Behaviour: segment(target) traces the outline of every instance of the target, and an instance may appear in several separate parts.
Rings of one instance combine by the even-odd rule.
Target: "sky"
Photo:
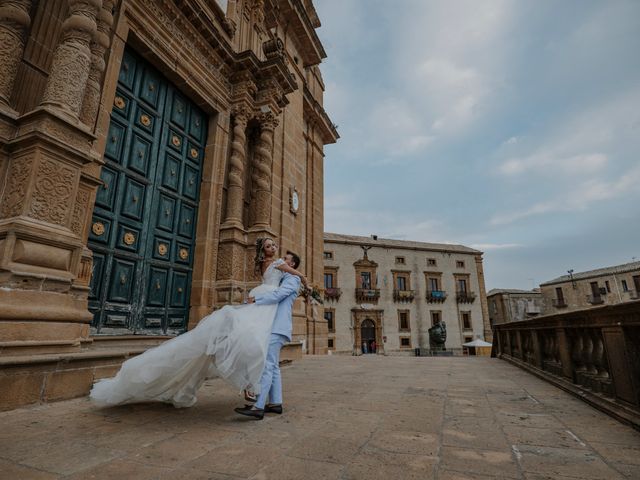
[[[640,260],[640,0],[598,0],[314,0],[322,25],[317,31],[328,54],[321,67],[326,89],[323,105],[342,136],[335,145],[325,146],[325,232],[410,240],[462,244],[484,251],[486,288],[533,288],[572,269],[577,272]]]

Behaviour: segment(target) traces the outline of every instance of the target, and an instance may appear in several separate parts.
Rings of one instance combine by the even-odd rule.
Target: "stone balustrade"
[[[494,326],[494,352],[498,357],[516,364],[570,392],[619,419],[640,427],[640,301],[541,317],[535,319]]]

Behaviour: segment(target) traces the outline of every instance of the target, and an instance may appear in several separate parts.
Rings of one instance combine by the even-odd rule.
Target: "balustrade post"
[[[621,327],[608,327],[602,329],[606,360],[609,366],[613,385],[613,392],[616,398],[640,407],[640,381],[637,376],[639,372],[634,372],[634,367],[637,368],[632,360],[633,356],[628,347],[629,343],[625,336],[625,330]]]
[[[568,340],[566,330],[563,328],[558,328],[555,330],[556,334],[556,339],[561,362],[562,366],[562,372],[563,376],[569,379],[573,380],[573,365],[570,347],[570,344]]]
[[[538,330],[531,330],[531,334],[532,346],[534,356],[533,360],[534,360],[533,364],[539,369],[543,369],[543,357],[540,342]]]

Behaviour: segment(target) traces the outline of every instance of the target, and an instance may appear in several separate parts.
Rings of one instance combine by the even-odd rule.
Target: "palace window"
[[[406,261],[405,257],[401,256],[399,256],[395,258],[395,263],[398,264],[403,265],[407,262]]]
[[[399,330],[403,331],[407,331],[410,330],[409,311],[398,311],[399,329]]]
[[[371,289],[371,273],[369,272],[361,272],[360,276],[361,286],[360,288],[367,289]]]
[[[441,311],[432,311],[430,312],[431,318],[431,322],[432,326],[433,326],[440,322],[442,317],[441,316]]]
[[[328,330],[330,332],[335,332],[334,315],[335,311],[332,309],[325,309],[324,313],[324,317],[327,322]]]
[[[396,279],[396,284],[397,290],[407,290],[407,281],[406,277],[402,276],[398,276]]]
[[[324,273],[324,285],[325,289],[330,288],[334,288],[334,274],[332,273]]]
[[[465,266],[464,261],[456,261],[456,267],[459,268],[464,268]]]
[[[329,340],[328,338],[328,347],[329,349],[333,349],[334,347],[334,339],[330,338]]]
[[[401,337],[400,340],[400,346],[404,348],[409,348],[411,347],[411,343],[410,338],[406,337]]]
[[[465,330],[470,330],[472,329],[471,322],[471,317],[470,312],[461,312],[462,322],[464,331]]]
[[[628,292],[629,290],[626,279],[621,281],[622,287],[624,292]]]
[[[609,281],[605,281],[605,286],[607,293],[611,293],[611,291]]]
[[[457,281],[457,289],[458,293],[466,293],[467,291],[467,280],[464,278],[458,278]]]
[[[427,261],[427,265],[430,266],[436,266],[437,264],[436,259],[432,258],[428,258]]]
[[[331,260],[334,258],[333,253],[334,252],[329,251],[325,251],[323,254],[323,258],[326,260]]]
[[[438,291],[440,290],[439,283],[439,278],[437,277],[428,277],[428,290],[433,292],[434,291]]]

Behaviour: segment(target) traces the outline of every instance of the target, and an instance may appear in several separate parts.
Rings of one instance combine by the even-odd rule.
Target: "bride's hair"
[[[268,240],[274,240],[269,237],[261,237],[256,239],[256,254],[254,260],[254,266],[256,274],[261,275],[262,273],[261,267],[265,259],[264,247],[264,243]]]

